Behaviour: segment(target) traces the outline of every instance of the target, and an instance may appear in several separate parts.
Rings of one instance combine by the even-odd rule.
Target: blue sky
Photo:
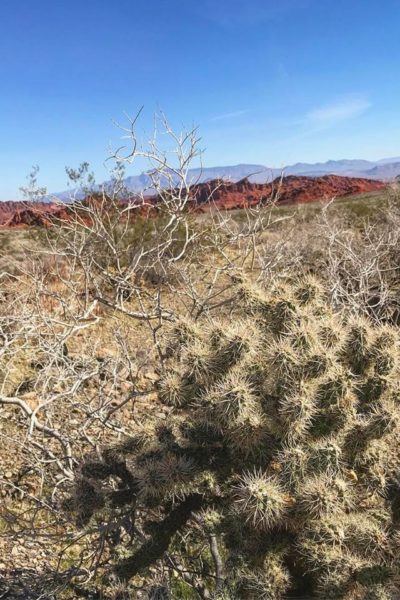
[[[40,165],[39,182],[55,192],[66,188],[65,166],[75,166],[87,159],[100,182],[106,175],[103,163],[110,145],[119,146],[121,135],[112,120],[123,122],[124,112],[132,114],[144,104],[140,128],[150,132],[154,110],[163,109],[174,127],[196,123],[199,127],[206,166],[252,162],[278,167],[295,162],[347,158],[374,159],[400,155],[400,35],[400,0],[167,0],[0,0],[0,139],[0,199],[16,199],[32,164]],[[128,174],[138,173],[134,166]]]

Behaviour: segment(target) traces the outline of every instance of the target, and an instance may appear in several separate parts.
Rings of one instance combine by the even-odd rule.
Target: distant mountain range
[[[400,157],[396,157],[373,161],[356,159],[330,160],[326,162],[314,163],[298,163],[280,168],[272,168],[258,164],[240,164],[232,166],[207,167],[192,169],[188,171],[188,184],[202,183],[216,179],[222,179],[234,182],[247,178],[253,183],[267,183],[282,175],[311,176],[336,175],[374,179],[375,180],[390,181],[400,175]],[[150,195],[154,194],[148,174],[144,173],[136,176],[129,176],[124,179],[124,184],[127,191],[134,194],[144,193]],[[57,193],[53,195],[67,202],[75,192],[67,192]],[[110,186],[111,182],[106,182],[105,187]]]

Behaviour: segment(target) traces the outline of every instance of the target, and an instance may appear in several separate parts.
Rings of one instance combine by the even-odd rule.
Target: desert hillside
[[[293,175],[275,179],[272,183],[262,184],[252,183],[246,178],[236,183],[221,181],[214,181],[197,185],[192,188],[193,197],[199,210],[208,210],[211,204],[222,209],[229,209],[242,208],[270,202],[272,200],[277,204],[283,204],[287,205],[299,203],[306,203],[318,200],[325,200],[344,197],[367,192],[382,190],[385,186],[384,182],[360,178],[344,177],[333,175],[327,175],[320,177],[310,177]]]
[[[227,210],[249,207],[272,202],[279,205],[286,205],[341,198],[362,193],[383,190],[386,184],[377,180],[329,175],[318,177],[297,176],[293,175],[281,178],[277,178],[271,183],[252,183],[249,179],[245,178],[237,182],[228,182],[224,180],[215,180],[195,185],[190,188],[190,196],[187,207],[196,212],[203,212],[216,208]],[[71,216],[68,206],[61,203],[29,202],[15,202],[9,201],[0,203],[0,226],[8,228],[35,226],[49,226],[54,218],[69,220]],[[160,199],[156,195],[145,199],[147,205],[159,205]],[[120,203],[135,202],[140,202],[137,196],[129,200],[122,198]]]

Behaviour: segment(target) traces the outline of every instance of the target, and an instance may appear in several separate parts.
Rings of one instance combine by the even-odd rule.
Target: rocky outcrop
[[[304,203],[340,197],[381,190],[385,187],[384,183],[379,181],[359,178],[353,178],[330,175],[319,177],[289,176],[275,179],[271,184],[263,184],[251,183],[247,178],[235,183],[217,180],[192,187],[192,200],[196,210],[207,211],[213,206],[223,209],[243,208],[273,201],[279,204],[289,204]]]
[[[49,203],[17,202],[19,201],[8,201],[4,202],[0,202],[0,226],[12,228],[17,227],[38,226],[36,227],[49,226],[55,218],[67,218],[67,209],[57,204]]]
[[[306,203],[320,200],[324,200],[380,190],[384,188],[386,184],[380,181],[360,178],[344,177],[333,175],[319,177],[291,176],[275,179],[272,183],[260,184],[251,182],[246,178],[236,182],[228,182],[224,180],[215,180],[195,185],[190,189],[190,200],[187,206],[195,212],[206,212],[215,208],[226,210],[249,207],[260,204],[274,202],[279,205],[286,204]],[[63,206],[51,203],[0,202],[0,226],[7,227],[50,226],[55,219],[69,220],[72,208],[67,205]],[[155,196],[146,199],[146,207],[135,211],[135,215],[139,214],[151,216],[155,211],[149,208],[152,204],[155,208],[160,201],[159,197]],[[87,202],[97,202],[96,198],[92,198]]]

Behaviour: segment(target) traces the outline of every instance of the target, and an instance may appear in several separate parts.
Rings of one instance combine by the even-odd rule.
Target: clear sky
[[[32,164],[40,165],[39,181],[52,192],[66,189],[65,166],[75,166],[87,159],[100,182],[105,176],[103,161],[107,156],[109,144],[119,146],[121,133],[112,125],[113,119],[123,121],[124,111],[131,114],[144,104],[141,127],[149,132],[154,111],[162,108],[174,126],[199,124],[206,167],[249,162],[278,167],[295,162],[347,158],[375,159],[400,155],[400,0],[0,0],[0,199],[16,199]],[[127,174],[137,174],[133,167]]]

